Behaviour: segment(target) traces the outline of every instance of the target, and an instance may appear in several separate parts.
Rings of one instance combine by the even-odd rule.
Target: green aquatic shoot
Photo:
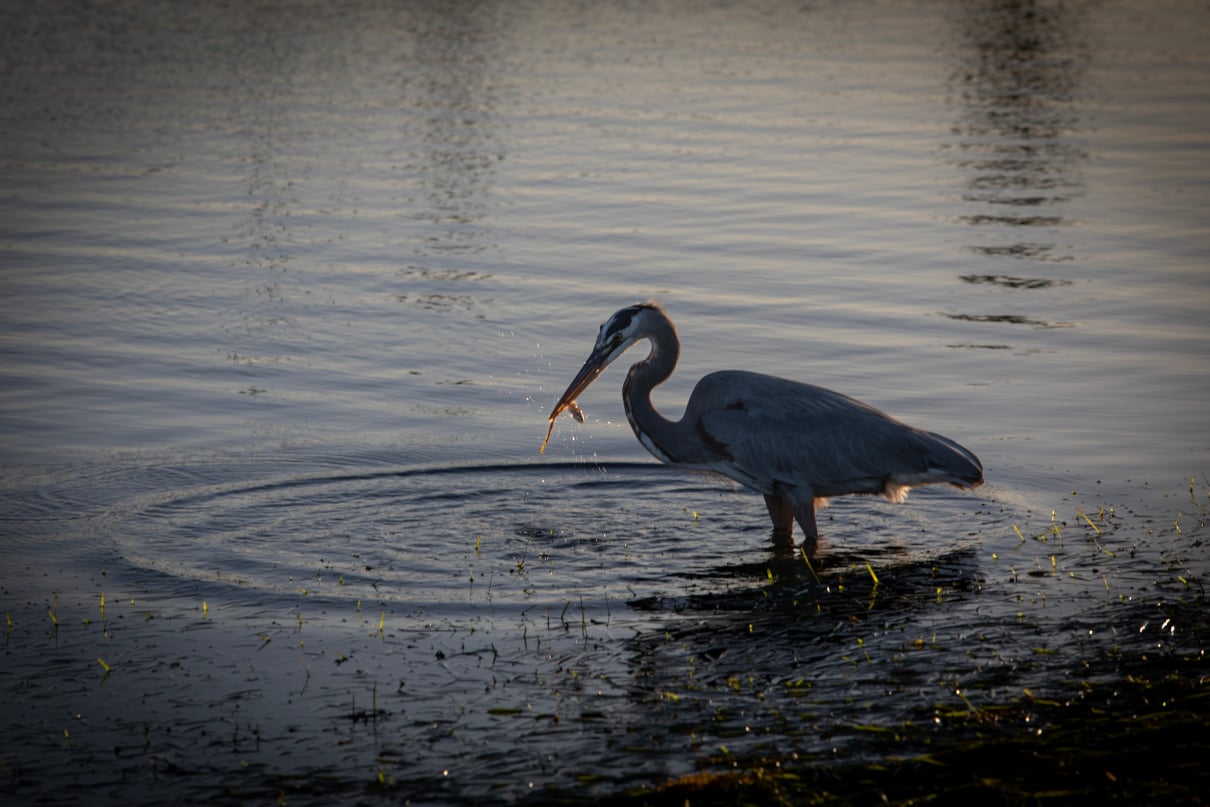
[[[1060,526],[1057,520],[1057,512],[1052,508],[1051,519],[1052,524],[1051,529],[1057,540],[1061,541],[1062,537],[1061,533]]]
[[[814,569],[806,549],[805,545],[800,546],[800,553],[803,558],[805,563],[812,578],[817,585],[821,583]]]
[[[980,714],[982,710],[975,706],[964,692],[959,688],[955,687],[953,691],[955,696],[961,700],[966,705],[969,714],[974,715]]]
[[[867,560],[866,568],[873,582],[869,596],[869,601],[867,607],[868,610],[873,610],[876,604],[880,581],[871,564]]]
[[[1080,508],[1076,508],[1076,511],[1079,516],[1083,518],[1094,531],[1097,536],[1100,536],[1102,531]]]

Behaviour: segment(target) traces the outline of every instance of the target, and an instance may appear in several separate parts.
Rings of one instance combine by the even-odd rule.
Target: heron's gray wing
[[[928,472],[927,434],[898,422],[869,405],[824,388],[753,373],[733,371],[711,374],[702,380],[689,403],[686,414],[695,418],[701,436],[727,457],[742,476],[760,483],[757,489],[768,490],[777,484],[809,487],[817,497],[863,492],[882,492],[888,477],[924,475]]]

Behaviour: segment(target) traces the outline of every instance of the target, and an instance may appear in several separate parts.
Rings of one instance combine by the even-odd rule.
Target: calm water
[[[224,793],[306,796],[381,786],[390,798],[517,799],[548,792],[598,795],[691,772],[725,753],[880,760],[887,750],[858,725],[908,725],[971,685],[991,703],[1030,690],[1068,698],[1074,668],[1113,649],[1189,650],[1186,621],[1205,622],[1198,586],[1208,567],[1201,530],[1209,469],[1210,11],[1196,2],[664,3],[403,4],[147,4],[16,4],[0,24],[0,538],[0,604],[9,616],[3,667],[5,793],[155,802],[167,781],[197,799]],[[589,422],[563,420],[540,458],[546,413],[588,352],[599,323],[621,305],[651,297],[663,302],[682,333],[682,364],[655,401],[674,416],[702,373],[740,367],[831,386],[963,442],[983,459],[989,483],[977,494],[921,490],[902,508],[871,500],[839,500],[820,519],[833,562],[823,581],[771,561],[764,507],[755,495],[654,465],[624,422],[617,368],[580,399]]]

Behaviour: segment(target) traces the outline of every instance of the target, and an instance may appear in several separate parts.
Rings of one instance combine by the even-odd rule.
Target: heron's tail
[[[948,483],[961,488],[976,488],[984,482],[982,464],[973,453],[954,441],[939,434],[922,431],[913,431],[911,442],[916,453],[915,470],[890,474],[884,481],[882,492],[892,502],[902,502],[911,488],[927,484]]]
[[[974,453],[952,440],[942,435],[925,431],[924,436],[928,438],[928,466],[934,481],[951,483],[961,487],[975,488],[984,482],[982,463]]]

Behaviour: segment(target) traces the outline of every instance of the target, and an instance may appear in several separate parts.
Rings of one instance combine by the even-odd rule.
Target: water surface
[[[1016,704],[1025,696],[1113,709],[1140,656],[1203,666],[1208,393],[1209,14],[1197,3],[677,3],[659,7],[504,3],[200,7],[171,4],[16,6],[1,25],[0,371],[2,606],[8,616],[3,684],[6,792],[21,798],[158,801],[166,781],[189,797],[360,794],[446,801],[601,796],[755,758],[815,772],[840,761],[876,764],[926,753],[948,709]],[[654,398],[673,417],[704,372],[739,367],[827,385],[963,442],[982,458],[989,483],[976,494],[920,490],[901,508],[871,499],[839,500],[820,517],[829,563],[818,570],[771,556],[761,500],[722,481],[660,468],[632,436],[618,401],[623,369],[612,369],[581,400],[589,422],[562,421],[541,458],[545,414],[589,350],[598,324],[621,305],[653,297],[665,304],[684,341],[679,370]],[[1032,731],[1025,713],[1005,730]]]

